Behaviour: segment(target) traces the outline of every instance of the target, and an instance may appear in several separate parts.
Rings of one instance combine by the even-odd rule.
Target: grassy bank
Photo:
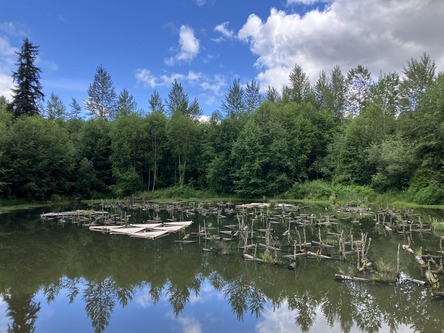
[[[403,209],[412,208],[414,209],[421,208],[444,209],[444,204],[434,205],[425,205],[413,202],[411,194],[405,192],[399,193],[392,193],[378,194],[371,188],[367,186],[343,185],[333,184],[321,181],[314,181],[301,184],[295,184],[290,191],[272,197],[252,198],[242,197],[236,194],[221,194],[213,192],[209,190],[197,189],[190,186],[179,187],[179,186],[144,192],[134,195],[134,199],[139,199],[162,202],[171,201],[196,201],[225,202],[229,201],[236,202],[242,201],[257,202],[262,202],[264,201],[272,203],[285,202],[291,203],[314,204],[335,207],[345,205],[360,206],[364,206],[376,205],[382,207]],[[8,212],[12,210],[33,208],[51,205],[58,205],[69,204],[72,200],[53,196],[52,200],[41,202],[36,201],[14,200],[0,200],[0,213]],[[96,202],[100,202],[107,199],[105,197],[82,201],[87,203]]]

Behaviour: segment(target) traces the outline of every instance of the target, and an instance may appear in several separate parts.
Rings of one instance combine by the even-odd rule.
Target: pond
[[[428,231],[427,220],[442,221],[443,211],[426,211],[408,216],[392,212],[384,217],[372,211],[328,211],[321,207],[284,206],[278,207],[236,207],[231,204],[208,205],[193,203],[163,205],[158,204],[134,205],[102,205],[93,209],[109,211],[118,223],[143,223],[155,221],[192,220],[192,225],[183,230],[154,240],[91,231],[79,223],[70,223],[64,219],[42,220],[40,214],[48,212],[49,208],[22,211],[0,215],[0,332],[184,332],[188,333],[215,332],[444,332],[443,301],[432,296],[432,292],[442,292],[442,275],[437,275],[440,285],[433,289],[408,280],[425,281],[426,268],[421,268],[415,258],[419,251],[433,255],[432,270],[439,266],[440,236]],[[399,270],[404,278],[388,283],[375,282],[373,278],[384,265],[394,271]],[[344,246],[365,247],[362,255],[339,253],[341,239]],[[389,216],[415,226],[401,230],[389,226]],[[335,281],[336,274],[369,278],[370,281]],[[416,254],[397,249],[401,245],[409,245]],[[357,268],[365,262],[371,262],[363,273],[357,272]],[[411,230],[419,226],[413,219],[420,220],[422,231]],[[180,242],[185,239],[193,242]]]

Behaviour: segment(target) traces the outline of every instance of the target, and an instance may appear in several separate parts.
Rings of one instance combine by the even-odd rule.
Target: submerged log
[[[321,254],[308,251],[307,252],[307,257],[311,258],[324,259],[332,259],[332,257],[331,256],[323,255]]]
[[[409,245],[404,245],[406,244],[402,245],[402,249],[412,254],[414,254],[414,252]]]
[[[426,262],[423,260],[421,255],[417,255],[416,254],[415,259],[420,266],[424,268],[428,267],[427,266]]]
[[[440,291],[433,291],[432,294],[432,298],[439,299],[444,299],[444,292]]]
[[[371,280],[364,278],[360,277],[350,276],[345,275],[335,274],[334,280],[339,281],[352,281],[367,282]]]
[[[332,248],[335,246],[332,245],[323,243],[316,241],[311,241],[311,245],[314,247]]]
[[[295,270],[296,266],[296,261],[291,262],[288,266],[288,269],[291,270]]]
[[[404,277],[403,280],[410,282],[412,282],[423,286],[427,286],[428,284],[428,282],[426,281],[415,279],[407,277]]]
[[[251,255],[244,253],[243,255],[243,259],[248,261],[252,261],[263,262],[263,260],[255,257]]]

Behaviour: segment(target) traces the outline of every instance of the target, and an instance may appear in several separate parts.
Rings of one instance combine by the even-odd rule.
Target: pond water
[[[193,224],[183,231],[155,240],[149,240],[91,231],[77,224],[41,220],[39,215],[51,209],[28,210],[0,215],[0,332],[183,332],[187,333],[216,332],[444,332],[443,301],[432,298],[432,288],[405,281],[401,283],[339,282],[334,280],[335,274],[351,275],[358,263],[356,256],[342,260],[334,248],[308,248],[311,253],[331,255],[332,260],[298,256],[294,271],[287,268],[292,261],[283,256],[295,254],[293,245],[302,241],[321,241],[337,246],[334,241],[326,242],[331,235],[346,234],[359,241],[365,233],[369,239],[368,260],[374,263],[369,269],[375,270],[381,259],[388,265],[397,269],[398,245],[410,243],[411,249],[434,253],[440,249],[440,236],[432,233],[416,232],[398,233],[375,223],[375,213],[364,216],[331,216],[331,222],[320,226],[314,222],[296,232],[298,226],[293,223],[298,216],[316,219],[322,215],[335,213],[304,208],[284,213],[288,220],[278,221],[279,210],[245,209],[241,219],[238,210],[220,205],[217,210],[203,210],[189,204],[185,209],[164,211],[159,207],[113,210],[131,223],[141,223],[152,218],[193,220]],[[244,239],[219,233],[241,223],[268,235],[274,230],[271,242],[260,236],[250,241],[280,247],[280,250],[269,250],[269,257],[277,260],[276,264],[247,261],[242,258]],[[424,270],[416,262],[413,254],[400,250],[398,267],[404,276],[425,281]],[[214,241],[201,236],[188,238],[196,241],[188,244],[177,243],[187,234],[197,235],[204,227],[213,234],[227,239]],[[422,215],[443,218],[442,212],[424,211]],[[262,249],[248,250],[251,256],[265,258],[259,254]],[[290,238],[282,235],[290,225]],[[370,272],[359,276],[370,277]]]

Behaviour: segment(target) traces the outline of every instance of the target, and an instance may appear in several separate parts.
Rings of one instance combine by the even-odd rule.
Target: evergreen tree
[[[189,100],[188,95],[184,91],[183,87],[176,79],[172,85],[171,91],[169,92],[167,101],[166,102],[169,114],[171,117],[174,113],[179,112],[184,114],[188,114]]]
[[[263,100],[263,96],[260,92],[259,84],[256,81],[252,80],[251,82],[247,84],[245,91],[245,105],[249,114],[253,112],[259,107]]]
[[[70,119],[79,119],[80,117],[81,111],[82,113],[82,109],[81,107],[75,98],[72,98],[72,101],[70,105],[69,106],[71,107],[71,111],[69,115]]]
[[[149,100],[149,107],[152,113],[153,112],[161,112],[163,115],[165,112],[165,107],[158,92],[155,90],[152,94]]]
[[[129,94],[129,92],[125,89],[123,89],[118,98],[116,106],[116,112],[117,116],[130,116],[131,114],[135,114],[137,111],[137,104],[133,96]]]
[[[116,100],[116,94],[111,77],[101,64],[97,69],[94,76],[94,80],[93,84],[89,86],[88,93],[88,97],[85,102],[86,110],[92,115],[94,115],[100,118],[111,118],[111,119],[115,118]]]
[[[289,102],[293,102],[300,103],[305,102],[309,99],[311,92],[310,82],[307,74],[303,71],[301,66],[295,65],[294,69],[290,74],[289,79],[291,84],[290,87],[284,88],[284,100]]]
[[[233,84],[229,88],[224,100],[222,102],[222,109],[225,113],[227,117],[237,117],[245,111],[246,107],[244,98],[245,96],[245,90],[241,87],[239,79],[233,81]]]
[[[272,102],[276,102],[280,99],[280,95],[277,89],[273,87],[269,86],[268,87],[266,93],[266,100]]]
[[[60,119],[64,119],[66,115],[66,108],[59,96],[52,92],[50,96],[50,98],[47,103],[47,118],[51,120]]]
[[[16,84],[16,87],[12,89],[13,94],[13,98],[10,109],[14,116],[17,117],[24,115],[30,116],[39,114],[38,102],[44,99],[44,95],[42,92],[42,87],[40,83],[40,74],[41,70],[35,66],[35,61],[38,55],[38,46],[33,45],[27,38],[25,38],[20,52],[17,53],[18,57],[18,61],[16,64],[18,67],[17,71],[13,73],[13,79]]]

